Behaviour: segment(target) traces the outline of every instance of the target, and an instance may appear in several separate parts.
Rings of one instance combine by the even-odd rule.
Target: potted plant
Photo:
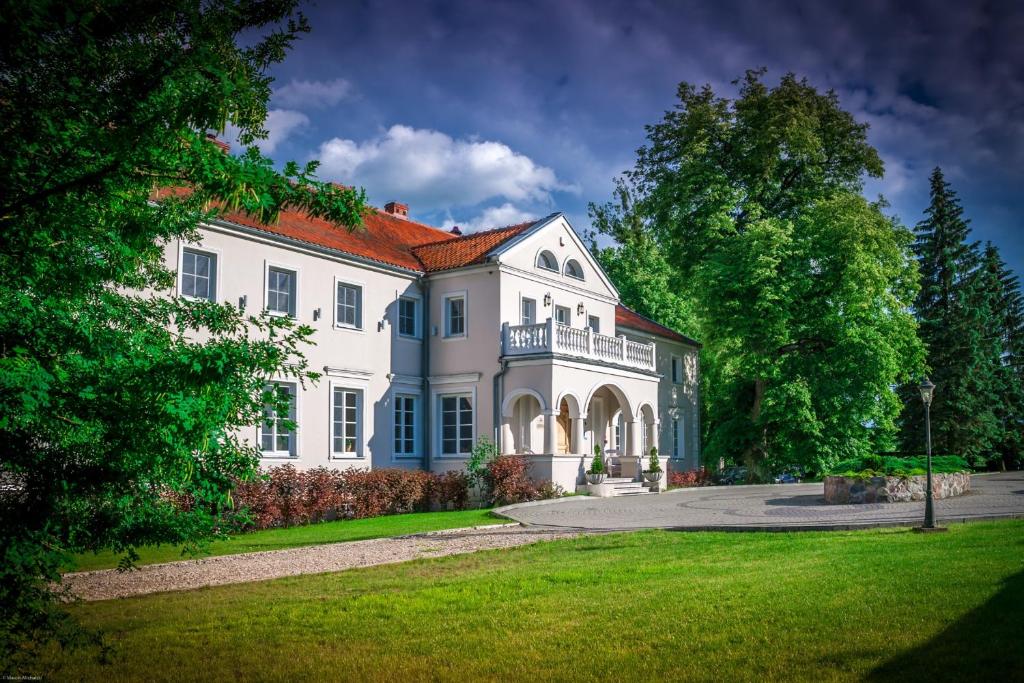
[[[646,481],[652,483],[660,481],[664,473],[660,466],[658,458],[658,452],[656,447],[652,447],[650,451],[650,456],[648,469],[643,472],[644,477]]]
[[[603,483],[607,475],[604,464],[601,446],[595,443],[594,450],[594,457],[592,461],[590,469],[586,471],[586,477],[589,484],[594,485]]]

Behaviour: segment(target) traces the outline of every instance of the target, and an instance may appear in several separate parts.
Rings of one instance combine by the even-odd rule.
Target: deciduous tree
[[[234,480],[253,476],[258,461],[255,447],[239,438],[238,429],[262,419],[264,378],[276,374],[307,375],[301,351],[312,330],[265,316],[245,317],[231,305],[169,297],[174,277],[163,265],[163,248],[172,240],[197,238],[196,225],[230,207],[272,222],[283,207],[299,208],[348,228],[360,224],[363,194],[317,182],[314,165],[287,164],[280,172],[254,146],[238,157],[224,153],[206,134],[233,125],[245,146],[263,137],[270,81],[267,71],[308,27],[292,0],[179,0],[164,2],[70,0],[59,2],[3,2],[0,12],[0,175],[0,458],[0,661],[10,668],[53,634],[68,642],[75,633],[53,601],[59,568],[75,553],[104,548],[127,552],[146,543],[196,543],[216,532]],[[170,496],[193,501],[187,512],[168,503]],[[154,191],[185,187],[154,204]]]

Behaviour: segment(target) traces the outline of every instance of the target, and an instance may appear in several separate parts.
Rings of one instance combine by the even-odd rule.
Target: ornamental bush
[[[712,473],[703,467],[688,470],[676,471],[670,471],[668,477],[669,488],[696,487],[713,485]]]
[[[869,476],[913,476],[926,473],[927,460],[925,456],[900,457],[896,456],[882,456],[873,454],[862,458],[852,458],[841,460],[825,472],[829,475],[871,477]],[[964,458],[953,455],[932,456],[932,473],[950,473],[970,471],[970,467]]]
[[[529,501],[537,499],[538,495],[537,489],[528,477],[528,464],[525,458],[517,455],[504,455],[495,458],[488,462],[484,475],[484,479],[488,501],[495,505],[503,505]]]
[[[236,529],[261,529],[299,525],[337,518],[360,518],[429,510],[433,506],[444,508],[465,509],[469,501],[469,477],[463,472],[455,471],[438,474],[417,470],[391,469],[363,470],[352,468],[342,471],[321,467],[308,470],[299,470],[288,464],[267,469],[256,479],[236,482],[233,497],[236,511],[232,518]],[[183,505],[189,501],[175,501]]]

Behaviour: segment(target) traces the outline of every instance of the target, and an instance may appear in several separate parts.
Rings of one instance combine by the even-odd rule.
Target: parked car
[[[746,467],[731,467],[723,470],[719,473],[717,478],[719,484],[726,485],[742,484],[746,482],[748,477],[748,472]]]
[[[785,470],[778,474],[774,478],[774,482],[782,484],[791,483],[800,483],[803,473],[799,470]]]

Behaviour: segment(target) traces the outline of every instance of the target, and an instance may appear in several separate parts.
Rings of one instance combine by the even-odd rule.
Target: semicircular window
[[[556,258],[550,251],[544,250],[539,253],[537,259],[537,267],[552,271],[558,272],[558,267]]]
[[[565,263],[564,274],[567,276],[582,280],[584,279],[583,271],[578,261],[571,259]]]

